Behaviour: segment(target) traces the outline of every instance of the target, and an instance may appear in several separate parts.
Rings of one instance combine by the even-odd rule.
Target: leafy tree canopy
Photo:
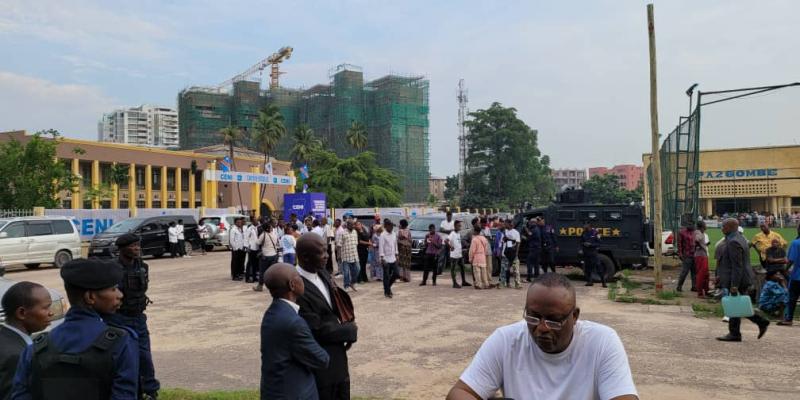
[[[486,207],[509,208],[517,207],[526,201],[536,205],[544,205],[552,199],[554,192],[554,185],[551,175],[548,156],[542,155],[538,148],[537,141],[538,132],[532,129],[516,116],[516,108],[504,107],[495,101],[488,109],[470,113],[471,120],[464,122],[469,130],[467,137],[469,145],[466,163],[469,171],[465,177],[465,193],[461,203],[462,207],[479,208]]]
[[[642,189],[640,184],[636,190],[630,191],[621,186],[616,175],[609,174],[603,175],[595,175],[583,183],[582,187],[589,196],[592,202],[603,204],[614,204],[634,202],[642,202]]]
[[[400,205],[402,200],[402,189],[399,176],[390,170],[378,166],[374,153],[370,152],[363,152],[355,156],[346,158],[340,158],[333,152],[321,149],[315,149],[310,155],[308,160],[310,176],[304,183],[309,185],[309,191],[326,193],[329,207],[339,208],[344,207],[392,207]]]
[[[60,135],[57,130],[38,131],[24,144],[16,140],[0,143],[0,197],[0,209],[28,209],[38,206],[49,208],[55,208],[59,207],[59,201],[54,195],[60,191],[69,189],[78,181],[78,177],[72,174],[64,163],[56,159],[56,152]]]

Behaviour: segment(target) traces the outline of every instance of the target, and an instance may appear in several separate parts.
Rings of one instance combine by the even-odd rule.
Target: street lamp
[[[692,110],[692,101],[693,93],[696,88],[699,84],[698,83],[694,83],[687,89],[686,94],[689,98],[689,112],[688,116],[691,116]]]

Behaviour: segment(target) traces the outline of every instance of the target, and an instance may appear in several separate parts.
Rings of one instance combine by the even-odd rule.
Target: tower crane
[[[291,57],[293,50],[293,48],[289,46],[284,46],[268,57],[260,61],[243,72],[235,76],[216,86],[215,88],[220,90],[229,86],[236,82],[249,79],[257,73],[260,75],[267,66],[271,66],[270,77],[270,90],[279,87],[279,75],[284,74],[284,72],[279,72],[279,64]]]

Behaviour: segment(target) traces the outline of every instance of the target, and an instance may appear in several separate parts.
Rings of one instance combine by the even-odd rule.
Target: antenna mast
[[[459,176],[458,185],[459,193],[463,195],[464,189],[464,179],[467,170],[466,163],[468,142],[467,144],[467,130],[465,123],[468,111],[467,107],[468,99],[468,93],[465,87],[464,79],[460,79],[458,83],[458,92],[457,97],[459,108],[458,106],[458,111],[459,145]]]

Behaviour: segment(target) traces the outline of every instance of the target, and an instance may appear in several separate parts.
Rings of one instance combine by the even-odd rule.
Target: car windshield
[[[444,217],[420,217],[422,218],[417,218],[411,221],[409,227],[410,230],[421,231],[427,231],[430,224],[432,224],[438,229],[439,226],[444,219]]]
[[[6,219],[0,219],[0,229],[1,229],[11,220]]]
[[[106,230],[106,232],[113,233],[125,233],[129,232],[133,230],[140,225],[143,219],[132,218],[134,219],[128,219],[115,224]]]

